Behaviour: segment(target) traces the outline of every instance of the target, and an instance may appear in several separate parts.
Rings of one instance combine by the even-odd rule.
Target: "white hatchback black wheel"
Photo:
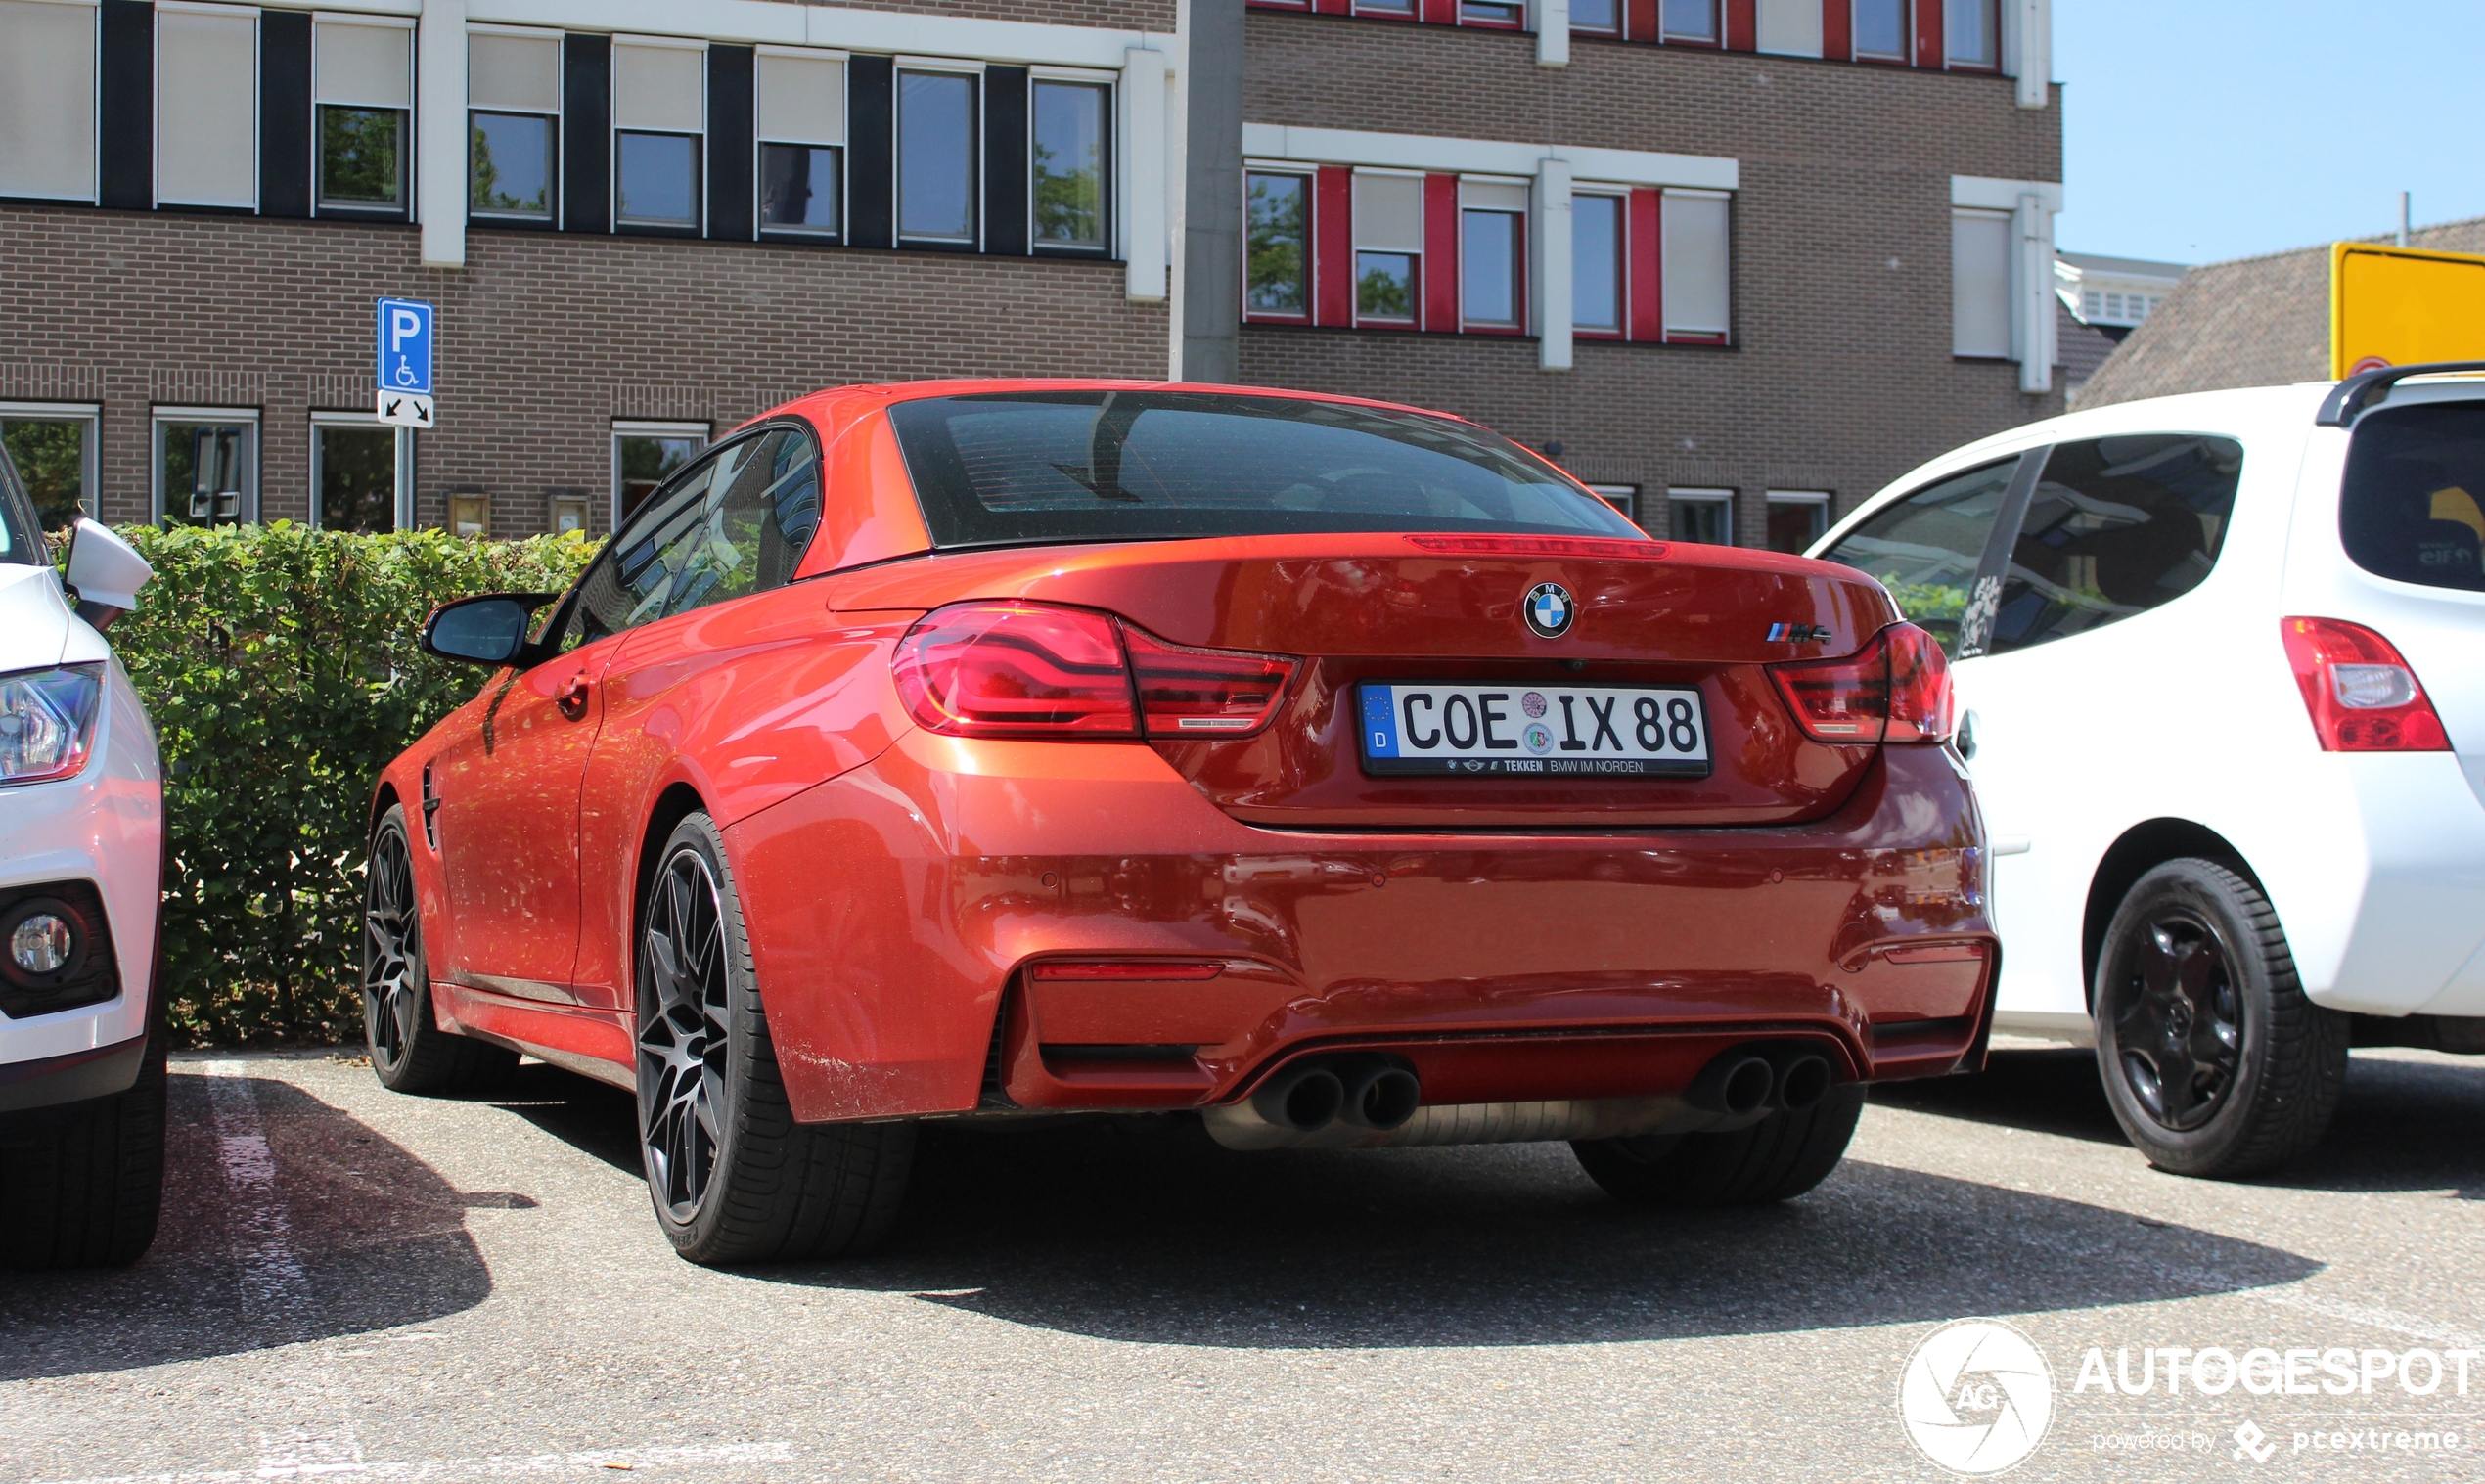
[[[2109,1102],[2128,1139],[2158,1167],[2180,1174],[2223,1178],[2251,1174],[2293,1158],[2321,1140],[2340,1099],[2348,1055],[2348,1016],[2315,1006],[2303,993],[2274,909],[2257,887],[2221,864],[2183,858],[2156,867],[2133,885],[2110,922],[2100,957],[2094,1004],[2098,1055]]]
[[[720,835],[704,813],[683,819],[662,847],[642,905],[637,955],[637,1085],[643,1159],[658,1223],[681,1256],[706,1265],[824,1257],[859,1252],[883,1237],[897,1213],[911,1164],[914,1124],[805,1125],[794,1121],[775,1057],[744,921]]]

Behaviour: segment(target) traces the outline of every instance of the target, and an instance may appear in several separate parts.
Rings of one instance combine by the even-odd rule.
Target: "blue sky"
[[[2191,263],[2215,261],[2396,230],[2399,191],[2412,190],[2417,225],[2485,214],[2485,159],[2476,146],[2477,68],[2485,59],[2484,0],[2054,0],[2055,74],[2064,85],[2066,205],[2056,224],[2057,245],[2069,250]]]

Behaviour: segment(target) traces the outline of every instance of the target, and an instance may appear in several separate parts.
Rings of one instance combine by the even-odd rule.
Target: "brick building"
[[[1918,459],[2003,425],[2054,413],[2051,217],[2059,206],[2059,107],[2047,78],[2048,0],[351,0],[249,6],[207,0],[0,0],[0,427],[51,501],[117,519],[290,518],[338,525],[438,524],[504,535],[573,525],[599,532],[709,436],[799,390],[839,382],[982,374],[1178,376],[1346,390],[1451,408],[1550,451],[1662,534],[1789,545]],[[438,427],[402,434],[373,421],[372,306],[384,294],[439,308]]]

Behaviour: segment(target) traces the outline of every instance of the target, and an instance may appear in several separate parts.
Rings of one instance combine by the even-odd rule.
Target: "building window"
[[[1661,0],[1661,20],[1662,39],[1669,42],[1687,42],[1714,45],[1718,40],[1717,0]]]
[[[1461,0],[1459,18],[1462,24],[1490,26],[1516,29],[1524,26],[1525,5],[1509,0]]]
[[[258,413],[251,409],[157,408],[154,415],[154,512],[156,518],[193,525],[250,523],[257,521],[257,448]]]
[[[1735,545],[1733,518],[1734,491],[1727,489],[1675,488],[1668,492],[1672,539],[1694,543],[1726,546]]]
[[[1770,550],[1800,555],[1827,533],[1830,498],[1827,493],[1773,491],[1767,493],[1767,545]]]
[[[396,530],[405,522],[411,490],[410,469],[413,437],[411,430],[379,424],[369,413],[312,413],[312,524],[323,530],[381,533]]]
[[[258,81],[256,11],[172,7],[158,7],[156,70],[157,202],[165,204],[255,208],[257,202]]]
[[[100,518],[97,478],[99,406],[92,404],[0,404],[0,438],[32,498],[43,529],[60,530],[83,517]]]
[[[1621,336],[1625,331],[1625,262],[1624,255],[1626,200],[1619,196],[1581,192],[1574,194],[1572,207],[1573,290],[1573,326],[1580,334]]]
[[[1626,518],[1637,520],[1637,487],[1628,485],[1592,484],[1587,486]]]
[[[1725,193],[1666,190],[1661,202],[1663,259],[1661,285],[1664,335],[1669,338],[1721,341],[1731,333],[1731,295],[1730,199]]]
[[[978,238],[978,75],[909,70],[899,72],[897,115],[897,193],[898,236],[906,240],[973,245]]]
[[[1104,85],[1037,79],[1031,88],[1031,162],[1032,239],[1036,247],[1104,250],[1107,247],[1107,157],[1106,148],[1108,91]]]
[[[1995,0],[1945,0],[1944,17],[1947,60],[1951,66],[1971,68],[1993,68],[1999,66],[1999,22]]]
[[[1759,52],[1818,58],[1823,55],[1823,0],[1756,0],[1756,45]]]
[[[1621,0],[1572,0],[1570,12],[1571,26],[1574,30],[1617,36],[1621,30]]]
[[[708,442],[709,427],[702,423],[648,423],[618,422],[613,425],[613,529],[618,529],[655,488],[694,460]]]
[[[705,115],[705,54],[703,46],[616,40],[612,49],[614,222],[619,227],[696,232],[700,222],[701,153]]]
[[[843,168],[846,118],[845,68],[842,59],[819,54],[764,49],[757,56],[757,123],[759,159],[760,230],[834,239],[842,235]]]
[[[1246,311],[1254,316],[1308,317],[1310,310],[1310,233],[1312,178],[1304,174],[1252,171],[1246,174]]]
[[[6,0],[0,4],[0,196],[92,202],[96,199],[97,11],[86,7]]]
[[[403,213],[405,207],[407,124],[412,104],[412,27],[404,25],[338,22],[321,19],[314,23],[314,94],[318,122],[318,207],[324,211],[337,207]]]
[[[1910,0],[1853,0],[1853,52],[1858,59],[1907,61]]]
[[[1397,19],[1415,19],[1417,14],[1416,0],[1354,0],[1352,13],[1361,16],[1374,16]]]
[[[470,214],[476,217],[552,222],[555,212],[561,85],[561,41],[555,36],[477,32],[469,37],[470,160]]]
[[[1353,182],[1358,321],[1413,326],[1418,316],[1420,266],[1423,247],[1423,176],[1357,172]]]
[[[1525,237],[1529,187],[1518,183],[1465,181],[1460,184],[1461,317],[1465,328],[1516,331],[1524,327]]]
[[[2011,354],[2011,254],[2012,219],[2011,213],[1961,209],[1953,211],[1953,268],[1954,354],[1961,357],[2007,358]]]

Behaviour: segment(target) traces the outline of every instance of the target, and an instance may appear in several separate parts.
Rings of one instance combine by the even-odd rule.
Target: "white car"
[[[2351,1043],[2485,1053],[2485,382],[2400,368],[2327,383],[2205,393],[2120,404],[2011,428],[1920,467],[1839,522],[1812,552],[1872,573],[1952,652],[1962,736],[1989,831],[1993,907],[2005,946],[1994,1028],[2096,1047],[2112,1109],[2132,1142],[2162,1169],[2222,1178],[2272,1167],[2318,1142],[2338,1102]]]
[[[131,606],[151,567],[106,526],[80,520],[72,539],[67,588],[49,557],[30,500],[4,451],[0,450],[0,1267],[40,1268],[128,1263],[144,1252],[154,1237],[160,1197],[165,1104],[164,1017],[157,972],[159,879],[164,858],[161,786],[156,738],[139,698],[100,630]]]

